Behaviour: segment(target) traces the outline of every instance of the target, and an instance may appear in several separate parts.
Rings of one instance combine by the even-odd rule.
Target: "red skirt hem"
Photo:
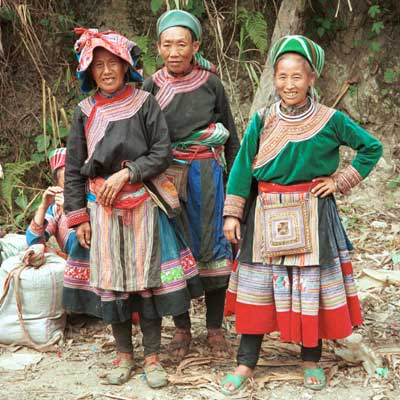
[[[362,322],[362,317],[360,305],[357,296],[353,297],[347,299],[348,304],[333,310],[328,310],[320,309],[317,316],[302,315],[302,314],[290,311],[286,312],[277,312],[274,305],[262,306],[245,304],[236,301],[236,295],[228,291],[227,293],[225,312],[225,316],[236,314],[236,332],[240,334],[266,334],[277,331],[280,333],[280,337],[283,342],[290,342],[301,343],[307,347],[314,347],[318,345],[318,339],[341,339],[349,336],[352,332],[353,326],[359,326]]]

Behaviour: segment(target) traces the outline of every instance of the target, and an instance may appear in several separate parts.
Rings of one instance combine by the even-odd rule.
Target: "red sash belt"
[[[317,185],[319,181],[306,182],[297,184],[287,185],[282,185],[275,183],[268,182],[262,181],[258,181],[258,188],[259,192],[270,193],[283,193],[304,192],[308,192]]]
[[[150,196],[147,190],[142,194],[134,197],[128,196],[138,191],[145,186],[141,183],[136,183],[134,184],[126,183],[120,191],[116,197],[112,205],[112,208],[125,209],[130,209],[135,207],[139,205],[149,198]],[[93,192],[98,198],[98,193],[105,181],[105,179],[101,177],[97,177],[89,180],[89,188],[91,192]]]
[[[187,150],[183,151],[177,150],[173,150],[173,154],[174,158],[181,160],[186,160],[188,161],[215,158],[220,163],[220,155],[224,146],[217,146],[212,149],[208,146],[198,145],[191,145],[193,146],[188,146]]]

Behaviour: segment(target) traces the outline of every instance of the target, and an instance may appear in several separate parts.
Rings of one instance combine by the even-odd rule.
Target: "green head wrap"
[[[324,50],[317,44],[307,37],[299,35],[287,35],[275,42],[271,50],[271,57],[273,68],[280,56],[285,53],[292,52],[297,53],[304,57],[311,65],[318,76],[321,74],[324,64],[325,57]]]
[[[157,37],[160,38],[161,33],[165,30],[171,27],[180,26],[190,29],[194,34],[197,40],[201,41],[202,31],[201,24],[197,18],[188,12],[180,10],[171,10],[162,14],[159,18],[157,22]]]

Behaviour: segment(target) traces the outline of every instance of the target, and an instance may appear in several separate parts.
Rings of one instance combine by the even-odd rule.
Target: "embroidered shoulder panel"
[[[167,69],[164,67],[153,75],[152,80],[160,89],[155,97],[163,111],[169,105],[176,94],[191,92],[197,89],[205,83],[207,82],[212,73],[202,69],[194,69],[189,74],[182,77],[174,77],[168,73]]]
[[[276,104],[270,107],[265,119],[263,131],[260,136],[260,141],[258,153],[253,163],[253,169],[261,168],[276,157],[289,143],[306,141],[318,134],[328,122],[333,115],[335,110],[321,104],[317,104],[314,112],[305,119],[297,121],[286,121],[279,117],[276,112]]]
[[[89,96],[91,97],[88,97],[83,100],[78,104],[83,113],[84,113],[88,118],[90,114],[94,105],[94,103],[93,96]]]
[[[88,122],[87,123],[85,131],[87,141],[88,155],[88,160],[92,155],[96,145],[103,137],[110,122],[113,122],[133,117],[138,111],[140,109],[150,93],[137,89],[133,89],[129,95],[122,98],[117,101],[114,101],[91,105]],[[83,101],[82,110],[85,114],[89,109],[88,104]]]

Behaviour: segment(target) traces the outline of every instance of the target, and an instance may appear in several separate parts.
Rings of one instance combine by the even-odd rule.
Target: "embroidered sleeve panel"
[[[350,190],[357,185],[362,181],[362,177],[356,169],[350,164],[349,166],[340,171],[333,176],[337,187],[339,191],[343,194],[349,194]]]
[[[68,213],[66,214],[68,228],[71,228],[80,225],[81,223],[88,222],[90,221],[90,217],[88,213],[86,208],[82,208]]]
[[[92,109],[94,105],[93,97],[91,96],[90,96],[81,101],[78,105],[83,113],[84,114],[88,117],[90,116]]]
[[[44,223],[40,225],[36,223],[34,219],[33,218],[29,226],[29,231],[30,229],[31,233],[37,236],[44,236],[45,228],[47,224]]]
[[[317,103],[315,112],[304,120],[298,121],[285,121],[278,116],[275,110],[276,104],[271,107],[265,122],[263,131],[261,135],[259,149],[256,162],[253,167],[256,169],[262,167],[272,160],[291,142],[299,142],[307,140],[318,134],[328,122],[336,110]]]
[[[230,216],[242,219],[243,215],[243,213],[246,201],[243,197],[235,195],[229,195],[229,193],[226,197],[224,205],[223,215],[226,216]]]

